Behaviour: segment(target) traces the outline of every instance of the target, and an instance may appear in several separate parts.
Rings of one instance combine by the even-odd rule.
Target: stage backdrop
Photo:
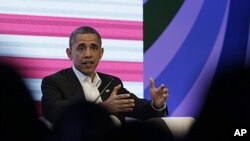
[[[158,84],[163,83],[168,86],[170,94],[168,104],[170,112],[170,116],[188,116],[197,117],[202,106],[203,99],[213,77],[229,70],[243,68],[250,62],[250,41],[249,35],[250,1],[247,0],[164,0],[144,0],[144,79],[145,95],[149,90],[149,86],[148,77],[153,76]],[[144,96],[149,99],[149,94]]]
[[[64,68],[73,66],[67,58],[65,50],[68,46],[68,38],[70,34],[76,27],[84,25],[92,26],[100,32],[103,38],[103,45],[105,52],[98,70],[107,73],[118,76],[123,80],[125,87],[139,97],[150,99],[149,90],[149,77],[154,77],[156,81],[156,85],[163,83],[169,88],[170,96],[167,103],[170,112],[170,116],[189,116],[196,117],[202,105],[202,102],[210,83],[214,76],[218,75],[222,72],[232,68],[241,68],[248,64],[250,59],[249,21],[250,5],[249,0],[143,0],[32,0],[0,0],[0,59],[11,64],[16,66],[30,90],[39,110],[41,95],[41,79],[45,76],[51,74]]]

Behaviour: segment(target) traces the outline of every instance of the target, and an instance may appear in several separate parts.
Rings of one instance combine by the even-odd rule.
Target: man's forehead
[[[100,46],[100,43],[96,35],[95,34],[78,34],[75,41],[74,46],[84,45],[89,44]],[[86,37],[85,35],[86,35],[87,35]],[[88,35],[90,35],[89,37]],[[94,35],[96,36],[93,36]]]
[[[76,39],[76,41],[80,42],[83,41],[92,41],[99,42],[98,36],[95,34],[77,34]]]
[[[80,41],[75,43],[78,45],[82,45],[89,44],[93,44],[98,45],[98,43],[96,42],[88,42],[84,41]]]

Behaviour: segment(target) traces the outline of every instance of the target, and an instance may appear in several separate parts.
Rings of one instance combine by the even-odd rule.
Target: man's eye
[[[96,46],[92,46],[92,47],[93,50],[97,50],[99,48]]]
[[[79,50],[84,50],[85,47],[82,45],[80,45],[76,48]]]

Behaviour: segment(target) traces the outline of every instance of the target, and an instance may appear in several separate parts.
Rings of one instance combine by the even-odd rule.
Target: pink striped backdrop
[[[99,31],[103,38],[119,39],[138,40],[142,40],[142,22],[132,21],[107,20],[103,19],[98,19],[76,18],[55,17],[43,16],[18,15],[8,14],[0,14],[0,28],[1,26],[0,33],[3,34],[14,34],[29,35],[52,36],[57,36],[68,37],[72,30],[79,26],[84,25],[82,24],[91,26],[95,28]]]
[[[14,57],[1,57],[1,60],[10,64],[13,64],[18,68],[21,75],[27,78],[42,78],[47,75],[51,74],[66,67],[71,67],[72,63],[70,60],[58,59],[35,58]],[[138,62],[129,62],[109,61],[102,61],[99,65],[97,69],[97,71],[99,71],[105,73],[112,74],[120,77],[122,80],[127,81],[139,81],[139,82],[143,81],[142,74],[142,63]]]
[[[131,91],[135,90],[140,98],[143,94],[143,57],[137,57],[140,59],[131,59],[131,53],[137,52],[138,56],[143,56],[143,46],[142,42],[143,38],[142,27],[143,29],[142,12],[131,12],[131,8],[142,7],[142,1],[129,2],[121,1],[120,4],[116,1],[110,3],[110,0],[99,2],[92,2],[91,6],[96,11],[85,11],[81,16],[81,11],[75,15],[74,11],[78,5],[86,6],[84,2],[76,3],[77,1],[68,2],[55,0],[58,4],[71,5],[72,9],[68,7],[64,7],[65,10],[72,12],[72,16],[65,12],[65,16],[51,7],[49,3],[41,0],[35,1],[28,0],[25,5],[20,5],[17,0],[10,2],[4,0],[0,2],[0,59],[12,65],[16,66],[24,80],[37,80],[39,83],[43,77],[67,67],[71,67],[71,62],[66,58],[49,57],[36,55],[29,52],[29,48],[24,45],[28,42],[32,44],[33,40],[19,41],[24,37],[34,37],[34,39],[45,37],[62,37],[68,40],[68,37],[73,30],[79,26],[88,25],[97,29],[105,40],[126,41],[138,42],[142,44],[128,44],[128,48],[126,50],[124,43],[113,45],[108,43],[105,46],[105,52],[112,54],[122,54],[120,59],[111,56],[107,59],[104,58],[100,63],[98,67],[98,71],[118,76],[130,87],[132,88],[134,84],[139,85],[139,88],[133,88]],[[27,84],[30,89],[36,103],[39,115],[41,115],[40,102],[41,92],[40,87],[40,83],[36,84]],[[100,7],[104,6],[111,7],[106,10],[95,8],[95,4]],[[110,12],[110,8],[120,9],[120,17],[117,13],[118,11]],[[55,48],[52,43],[45,42],[47,48]],[[34,41],[33,49],[37,49],[37,43]],[[34,5],[37,9],[30,8],[29,4]],[[135,15],[135,18],[127,16],[128,14]],[[14,41],[10,40],[6,37],[13,37]],[[62,47],[65,49],[69,46],[66,44]],[[42,45],[38,46],[43,49],[47,49]],[[127,4],[127,7],[121,7],[121,5]],[[47,12],[53,10],[55,14]],[[46,54],[46,50],[40,53],[42,54]]]

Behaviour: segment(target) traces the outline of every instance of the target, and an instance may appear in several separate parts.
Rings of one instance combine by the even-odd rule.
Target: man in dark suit
[[[46,77],[43,79],[41,87],[43,95],[42,98],[42,110],[45,118],[53,123],[67,106],[79,100],[92,102],[100,105],[106,109],[110,114],[115,123],[120,124],[124,124],[126,116],[142,120],[146,120],[151,118],[164,116],[168,114],[166,103],[167,98],[169,97],[168,90],[163,84],[157,88],[155,87],[153,78],[150,78],[150,92],[152,100],[141,99],[124,88],[121,80],[117,77],[95,71],[104,52],[100,34],[94,29],[92,27],[84,26],[85,27],[80,27],[73,31],[70,37],[69,46],[66,50],[67,55],[73,62],[73,66]]]

